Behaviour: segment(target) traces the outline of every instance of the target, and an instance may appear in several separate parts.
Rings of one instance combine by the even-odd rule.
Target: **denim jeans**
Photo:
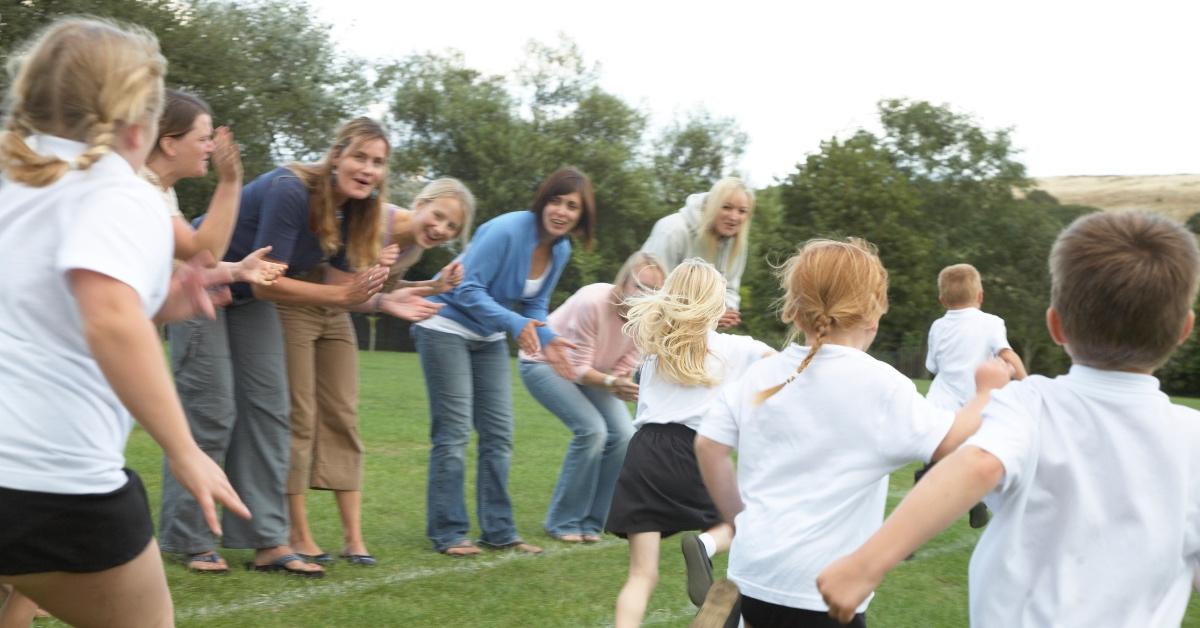
[[[634,432],[631,417],[625,403],[609,392],[563,379],[546,363],[521,361],[519,367],[521,377],[530,394],[560,419],[573,435],[563,462],[558,481],[552,495],[544,526],[547,532],[554,536],[573,534],[600,534],[604,527],[617,479],[623,463],[628,443]]]
[[[413,326],[412,331],[424,373],[431,414],[431,443],[427,488],[427,535],[437,551],[443,551],[468,537],[470,521],[465,507],[464,486],[466,448],[472,427],[478,432],[478,454],[476,488],[476,513],[481,528],[481,543],[498,546],[518,541],[507,484],[511,461],[513,434],[510,358],[506,341],[475,341],[453,334]]]

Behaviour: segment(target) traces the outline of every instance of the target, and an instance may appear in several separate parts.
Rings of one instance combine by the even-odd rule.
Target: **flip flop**
[[[323,565],[330,564],[334,562],[333,556],[326,552],[323,553],[312,555],[301,553],[297,553],[295,554],[306,562],[315,563]]]
[[[378,562],[371,554],[359,554],[341,553],[340,557],[348,562],[349,564],[370,567],[376,566]]]
[[[189,572],[201,574],[225,574],[229,572],[228,565],[222,568],[210,569],[199,568],[192,565],[196,563],[220,564],[224,559],[216,552],[209,552],[207,553],[189,555],[186,560],[185,566]]]
[[[304,561],[301,557],[294,553],[289,553],[278,557],[268,564],[262,565],[256,564],[252,562],[247,563],[247,569],[258,572],[285,573],[310,578],[323,578],[325,574],[324,570],[316,571],[310,571],[288,567],[287,563],[294,561]]]

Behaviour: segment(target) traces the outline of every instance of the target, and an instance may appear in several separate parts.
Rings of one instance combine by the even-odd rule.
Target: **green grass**
[[[613,604],[626,573],[628,554],[625,543],[613,537],[591,547],[565,546],[546,538],[540,526],[568,439],[568,431],[527,394],[514,371],[516,438],[510,485],[519,530],[526,540],[548,548],[543,556],[524,556],[494,551],[474,559],[454,559],[434,553],[424,535],[424,494],[428,447],[428,411],[416,354],[363,353],[361,358],[361,424],[367,448],[364,526],[368,547],[382,563],[372,570],[335,563],[326,579],[311,581],[277,575],[248,573],[240,567],[251,558],[249,550],[223,550],[233,569],[227,576],[197,576],[172,563],[166,567],[180,626],[427,626],[446,628],[465,626],[506,626],[587,627],[611,625]],[[877,627],[967,626],[966,564],[979,533],[969,528],[963,519],[928,544],[913,561],[902,564],[886,580],[870,607],[870,622]],[[693,611],[686,597],[683,564],[676,537],[663,545],[660,585],[649,606],[646,625],[685,627]],[[156,517],[160,490],[161,453],[140,429],[130,438],[128,461],[144,478]],[[326,551],[337,552],[342,542],[332,495],[310,491],[310,511],[317,538]],[[889,509],[912,485],[912,466],[893,474]],[[1193,601],[1183,625],[1200,628],[1200,607]],[[468,506],[473,506],[473,480],[468,483]],[[724,571],[725,557],[717,557],[717,572]],[[1180,400],[1199,407],[1198,400]]]

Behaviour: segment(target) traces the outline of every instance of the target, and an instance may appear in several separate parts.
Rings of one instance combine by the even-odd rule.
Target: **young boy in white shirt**
[[[945,315],[933,323],[929,331],[926,369],[935,376],[926,395],[927,399],[936,406],[955,411],[967,403],[975,394],[975,371],[978,365],[997,356],[1012,367],[1014,379],[1021,380],[1027,376],[1022,361],[1008,343],[1004,321],[1000,317],[981,311],[984,295],[980,274],[974,266],[964,263],[947,266],[938,275],[939,303],[947,309]],[[981,503],[970,509],[969,523],[974,529],[983,527],[988,519],[986,506]],[[930,469],[929,464],[916,473],[916,482]]]
[[[1053,379],[1034,376],[993,393],[980,430],[940,464],[905,498],[882,528],[854,552],[828,566],[817,580],[832,617],[844,622],[896,564],[985,495],[996,514],[973,553],[969,572],[970,624],[977,627],[1178,626],[1184,616],[1200,546],[1200,412],[1172,404],[1151,375],[1192,332],[1200,257],[1194,236],[1173,221],[1149,214],[1104,212],[1081,217],[1060,235],[1051,253],[1052,294],[1046,322],[1052,338],[1065,348],[1073,363],[1069,374]]]

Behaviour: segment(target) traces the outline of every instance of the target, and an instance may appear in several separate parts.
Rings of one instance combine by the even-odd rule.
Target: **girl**
[[[624,330],[647,357],[641,371],[635,434],[630,441],[606,526],[607,530],[630,541],[630,574],[616,601],[616,626],[621,627],[639,626],[657,581],[660,539],[682,531],[706,530],[700,538],[708,555],[728,549],[733,529],[722,520],[702,484],[693,449],[696,428],[722,382],[736,380],[750,364],[773,352],[768,346],[749,337],[716,333],[715,329],[725,310],[725,281],[711,264],[696,258],[685,260],[670,273],[661,292],[634,299]]]
[[[621,267],[614,284],[601,283],[584,286],[550,315],[547,322],[579,348],[568,352],[574,378],[561,378],[540,354],[520,353],[519,374],[532,395],[574,432],[543,525],[549,535],[565,543],[599,542],[629,438],[634,434],[626,402],[637,400],[638,385],[631,378],[638,365],[639,353],[632,340],[621,332],[628,312],[627,299],[659,289],[666,273],[651,255],[638,251]]]
[[[165,63],[152,33],[92,19],[67,18],[54,21],[25,51],[14,56],[6,130],[0,137],[0,263],[22,271],[0,277],[0,319],[5,321],[0,347],[0,539],[0,584],[11,585],[67,623],[78,626],[173,625],[172,604],[153,532],[145,491],[136,473],[123,468],[125,443],[135,418],[162,447],[169,466],[197,502],[200,522],[219,535],[214,499],[240,518],[250,516],[220,470],[194,443],[162,360],[162,350],[151,316],[161,322],[214,311],[207,292],[211,279],[230,275],[186,265],[172,281],[170,226],[159,195],[137,175],[153,145],[162,98]]]
[[[197,96],[168,88],[158,127],[158,136],[146,164],[139,174],[161,191],[171,217],[175,259],[186,260],[204,251],[210,252],[214,261],[224,258],[237,216],[242,183],[242,170],[238,147],[227,127],[218,128],[214,139],[211,111],[206,103]],[[180,179],[205,176],[211,155],[218,178],[218,183],[203,224],[199,230],[193,229],[180,210],[174,186]],[[271,284],[283,271],[285,266],[265,261],[263,257],[270,249],[264,248],[253,252],[238,262],[219,262],[229,268],[237,282]],[[212,563],[198,563],[188,566],[194,569],[203,569]]]
[[[753,191],[738,178],[728,177],[717,182],[708,193],[691,194],[681,210],[657,221],[641,249],[659,258],[669,271],[687,258],[699,257],[713,264],[726,280],[726,309],[719,321],[719,327],[726,328],[740,324],[739,307],[740,303],[739,286],[745,268],[749,245],[748,241],[755,200]]]
[[[465,451],[472,425],[478,433],[477,513],[483,545],[540,554],[541,548],[522,542],[517,532],[507,488],[512,446],[513,416],[511,393],[511,363],[504,334],[512,335],[521,350],[531,354],[541,351],[562,377],[573,376],[564,351],[576,347],[546,326],[549,299],[571,255],[571,234],[576,234],[589,247],[596,224],[592,185],[585,175],[570,167],[553,172],[539,187],[530,210],[505,213],[482,225],[462,258],[467,274],[458,288],[430,299],[444,305],[439,314],[411,328],[421,360],[430,404],[432,449],[430,453],[427,495],[427,533],[436,551],[452,556],[476,555],[482,551],[468,538],[469,522],[464,501]]]
[[[316,164],[294,164],[266,173],[245,187],[226,261],[240,260],[251,252],[271,245],[271,260],[287,266],[287,274],[270,285],[234,284],[234,302],[218,314],[216,321],[192,321],[169,329],[176,382],[197,441],[215,460],[223,460],[233,485],[248,499],[255,514],[253,521],[226,521],[225,547],[256,549],[252,569],[321,578],[324,569],[303,560],[288,544],[289,532],[286,493],[290,438],[287,377],[283,331],[275,302],[347,309],[375,295],[386,278],[386,269],[374,264],[379,255],[382,223],[380,197],[385,195],[385,166],[390,149],[382,126],[368,118],[357,118],[342,126],[324,159]],[[161,531],[164,550],[188,555],[190,559],[212,562],[220,572],[228,568],[214,549],[214,538],[200,526],[194,503],[180,488],[171,473],[164,473]],[[344,271],[335,284],[320,283],[323,261]]]
[[[906,376],[865,353],[887,308],[887,273],[870,243],[853,238],[847,241],[810,240],[784,265],[781,275],[785,291],[781,318],[805,337],[805,346],[791,344],[783,353],[753,365],[741,381],[725,389],[701,425],[696,450],[704,480],[725,521],[736,522],[737,533],[730,551],[728,577],[742,593],[741,612],[747,626],[834,626],[815,584],[816,576],[825,565],[859,546],[882,523],[890,472],[908,463],[940,458],[953,450],[978,427],[979,415],[991,389],[1008,382],[1007,368],[993,369],[979,383],[979,395],[956,416],[928,403]],[[700,615],[714,622],[723,621],[726,609],[713,609],[707,603]],[[865,626],[865,601],[851,625]],[[736,480],[729,452],[739,450]]]
[[[334,491],[345,535],[340,555],[353,565],[374,566],[378,561],[367,551],[361,528],[363,446],[357,427],[358,345],[351,319],[345,309],[313,305],[282,304],[278,306],[285,336],[291,409],[291,445],[287,492],[291,521],[290,544],[301,556],[319,562],[331,562],[333,557],[319,549],[308,523],[305,491],[309,488]],[[467,233],[474,213],[474,196],[457,179],[445,178],[430,182],[417,196],[412,210],[386,205],[385,264],[390,265],[390,275],[398,280],[420,258],[424,251]],[[440,273],[438,280],[406,284],[388,293],[382,292],[351,311],[380,311],[409,320],[420,320],[436,312],[435,306],[411,294],[421,288],[424,294],[446,292],[462,279],[462,266],[454,262]]]

